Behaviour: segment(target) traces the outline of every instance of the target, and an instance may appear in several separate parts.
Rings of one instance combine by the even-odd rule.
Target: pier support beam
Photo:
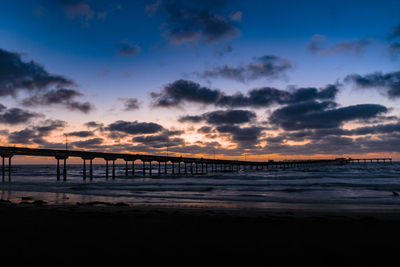
[[[64,162],[63,167],[63,181],[66,181],[67,179],[67,169],[66,160],[67,158],[66,157],[62,160],[64,161],[63,164]]]
[[[136,175],[135,174],[135,161],[132,161],[132,176]]]
[[[165,161],[164,166],[164,174],[167,174],[167,161]]]
[[[55,156],[55,157],[57,161],[57,171],[56,169],[57,175],[57,181],[61,180],[60,179],[61,174],[60,169],[60,160],[63,160],[63,181],[66,181],[67,179],[67,170],[66,161],[68,157],[69,156],[61,155],[60,155]]]
[[[128,177],[128,162],[129,161],[125,160],[125,176]]]
[[[86,180],[86,159],[83,159],[83,180]]]
[[[149,165],[149,175],[151,178],[152,174],[152,165],[150,160]]]
[[[143,173],[144,178],[145,176],[145,161],[143,161],[142,163]]]
[[[57,159],[57,181],[61,180],[60,179],[60,159]],[[4,158],[3,160],[3,166],[4,164]]]
[[[11,180],[11,160],[12,156],[9,156],[8,161],[8,182],[12,181]]]
[[[108,161],[109,160],[105,159],[106,163],[106,179],[108,179],[109,178],[109,174]]]
[[[5,158],[6,157],[2,156],[2,179],[3,183],[5,179]]]
[[[112,160],[112,179],[115,179],[115,160],[116,159]]]
[[[2,182],[6,181],[5,180],[5,158],[8,158],[8,180],[10,183],[11,179],[11,171],[12,167],[11,162],[11,158],[14,156],[11,154],[7,154],[5,155],[1,155],[2,159]]]
[[[90,163],[89,166],[90,164],[89,169],[89,179],[92,180],[93,180],[93,168],[92,163],[93,159],[90,159]]]
[[[159,160],[158,165],[158,176],[162,175],[161,174],[161,163]]]

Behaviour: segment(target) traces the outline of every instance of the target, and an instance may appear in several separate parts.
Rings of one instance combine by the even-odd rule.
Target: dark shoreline
[[[203,259],[212,255],[232,257],[267,257],[271,261],[285,265],[296,261],[314,262],[318,266],[325,266],[343,260],[343,256],[351,256],[355,261],[369,259],[368,263],[378,262],[397,255],[400,242],[400,212],[358,211],[271,211],[228,209],[192,209],[153,207],[128,207],[124,205],[108,205],[101,203],[70,205],[48,205],[42,202],[24,201],[18,204],[2,200],[0,204],[0,227],[1,233],[0,252],[29,254],[33,258],[44,253],[52,257],[63,257],[67,254],[75,256],[79,255],[87,260],[89,255],[131,257],[147,257],[160,256],[178,258],[202,255]],[[331,260],[320,262],[326,257]]]

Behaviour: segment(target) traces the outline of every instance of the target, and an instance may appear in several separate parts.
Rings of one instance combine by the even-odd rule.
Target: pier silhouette
[[[321,164],[336,164],[341,165],[356,162],[370,163],[375,162],[379,163],[392,162],[392,158],[367,158],[363,159],[359,158],[355,159],[349,158],[321,159],[295,160],[287,160],[277,161],[273,160],[263,161],[248,161],[183,157],[140,154],[100,152],[89,151],[67,150],[43,149],[20,147],[10,147],[0,146],[0,155],[2,158],[2,180],[4,183],[6,170],[5,160],[8,159],[8,181],[11,181],[12,157],[17,155],[28,156],[53,157],[57,160],[57,165],[56,174],[57,180],[61,180],[60,159],[62,162],[62,176],[64,181],[67,180],[67,159],[73,157],[81,158],[83,162],[82,167],[83,167],[82,176],[83,180],[87,180],[87,167],[86,162],[89,161],[89,179],[93,179],[93,159],[100,158],[105,160],[105,178],[108,179],[110,175],[109,162],[111,162],[111,175],[112,179],[116,179],[115,168],[115,161],[119,159],[125,161],[125,176],[129,176],[129,163],[131,163],[131,175],[135,176],[135,161],[142,161],[142,175],[153,176],[153,169],[152,162],[158,163],[158,171],[157,175],[168,174],[167,164],[171,164],[171,170],[170,174],[192,174],[190,175],[218,172],[237,172],[251,168],[255,170],[267,170],[271,168],[287,168],[310,165]]]

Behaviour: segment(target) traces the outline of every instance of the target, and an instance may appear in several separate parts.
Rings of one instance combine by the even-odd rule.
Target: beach
[[[113,262],[128,258],[132,260],[145,258],[147,261],[190,258],[199,261],[210,259],[215,256],[219,259],[234,260],[248,260],[263,259],[274,265],[292,266],[296,263],[309,263],[313,266],[326,266],[359,261],[378,264],[396,256],[400,239],[400,211],[380,211],[332,210],[323,211],[301,210],[269,210],[221,209],[128,206],[123,203],[107,203],[103,202],[79,203],[72,205],[55,205],[32,199],[22,199],[19,203],[2,200],[0,206],[1,250],[4,256],[17,255],[26,260],[35,261],[54,258],[63,262],[73,262],[77,259],[91,261],[109,260]]]

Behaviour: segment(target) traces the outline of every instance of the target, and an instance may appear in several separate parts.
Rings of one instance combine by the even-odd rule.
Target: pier
[[[257,170],[266,170],[274,168],[289,168],[320,164],[335,164],[342,165],[352,163],[381,163],[392,162],[392,158],[374,158],[358,159],[347,158],[325,159],[295,160],[289,160],[277,161],[273,160],[263,161],[249,161],[197,158],[153,155],[140,154],[99,152],[70,150],[41,149],[21,147],[8,147],[0,146],[0,155],[2,159],[2,182],[6,181],[6,167],[8,176],[7,180],[11,182],[12,157],[19,155],[26,156],[52,157],[57,161],[55,174],[58,181],[61,181],[61,166],[62,168],[62,180],[67,181],[67,160],[72,157],[82,158],[82,180],[93,179],[93,159],[100,158],[105,161],[105,178],[110,179],[110,164],[111,166],[111,178],[116,179],[115,166],[116,159],[125,161],[125,176],[129,176],[129,172],[133,176],[138,175],[135,171],[135,161],[139,160],[142,164],[142,176],[153,176],[153,162],[157,167],[157,176],[169,174],[167,164],[171,165],[171,174],[175,175],[188,174],[192,175],[219,172],[238,172],[242,170],[252,169]],[[87,174],[87,166],[90,170]],[[128,167],[131,166],[131,173]],[[8,165],[6,166],[6,160]]]

